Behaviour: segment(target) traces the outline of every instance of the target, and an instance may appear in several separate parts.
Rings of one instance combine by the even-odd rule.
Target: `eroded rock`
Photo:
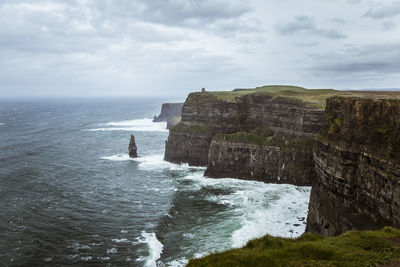
[[[130,137],[130,141],[128,149],[129,151],[129,157],[133,158],[137,158],[138,157],[137,152],[137,148],[134,135],[131,135]]]

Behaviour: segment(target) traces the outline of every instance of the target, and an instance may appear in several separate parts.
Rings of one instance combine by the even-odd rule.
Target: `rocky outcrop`
[[[209,150],[208,166],[205,175],[209,177],[226,177],[255,180],[270,183],[281,183],[298,185],[300,186],[311,185],[315,178],[314,166],[312,150],[315,139],[308,137],[284,139],[279,137],[261,138],[255,135],[244,133],[230,135],[220,135],[215,137],[212,141]],[[258,138],[261,142],[255,142]]]
[[[137,152],[137,148],[134,135],[131,135],[130,140],[129,146],[128,147],[129,153],[129,157],[133,158],[137,158],[138,157]]]
[[[162,105],[161,112],[159,116],[154,116],[153,121],[154,122],[167,122],[167,129],[169,129],[179,123],[181,119],[181,115],[183,103],[163,103]]]
[[[390,99],[343,97],[334,97],[327,100],[326,113],[326,123],[317,138],[314,155],[315,165],[318,177],[316,183],[313,187],[311,193],[307,226],[307,231],[328,235],[337,235],[350,229],[374,229],[387,225],[400,228],[400,100]]]

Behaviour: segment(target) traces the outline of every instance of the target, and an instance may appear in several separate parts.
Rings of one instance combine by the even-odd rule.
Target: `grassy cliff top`
[[[290,101],[301,102],[310,106],[321,109],[325,109],[325,103],[326,99],[332,96],[340,95],[344,96],[367,97],[398,98],[400,98],[400,91],[341,91],[330,89],[308,89],[294,86],[276,85],[271,85],[269,86],[264,86],[251,89],[236,89],[232,91],[216,91],[196,92],[189,95],[188,100],[194,100],[196,97],[201,96],[213,97],[228,102],[238,102],[241,97],[251,94],[265,94],[274,97],[279,97],[284,98]]]
[[[214,267],[223,266],[318,266],[381,266],[388,263],[395,264],[386,266],[399,266],[400,262],[400,231],[389,227],[376,231],[351,231],[343,234],[337,237],[325,237],[309,233],[307,233],[296,239],[290,239],[268,236],[249,241],[245,247],[224,252],[210,255],[203,258],[190,260],[188,265],[189,267],[202,266],[212,266]]]

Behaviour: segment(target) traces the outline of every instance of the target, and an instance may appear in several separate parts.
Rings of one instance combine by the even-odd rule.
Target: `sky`
[[[229,90],[275,84],[297,85],[309,88],[358,89],[365,88],[400,88],[400,1],[384,0],[158,0],[0,0],[0,97],[137,96],[183,96],[192,91],[197,91],[204,87],[208,90]]]

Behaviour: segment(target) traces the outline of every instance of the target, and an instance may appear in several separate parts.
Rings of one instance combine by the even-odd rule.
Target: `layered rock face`
[[[312,107],[300,102],[291,101],[282,97],[278,97],[266,94],[251,94],[238,97],[230,101],[223,100],[210,93],[205,92],[203,93],[191,93],[188,97],[182,109],[182,124],[189,127],[196,126],[208,125],[212,128],[214,133],[232,133],[240,131],[244,131],[249,132],[257,128],[273,130],[280,135],[287,136],[314,136],[321,128],[323,121],[323,110]]]
[[[162,106],[161,112],[159,116],[154,116],[153,121],[154,122],[167,122],[167,129],[169,129],[173,126],[179,123],[181,119],[181,115],[183,103],[163,103]]]
[[[212,133],[211,129],[207,126],[193,127],[192,128],[179,124],[171,129],[170,130],[168,139],[166,142],[166,146],[165,151],[164,160],[174,163],[180,164],[181,163],[187,163],[191,166],[207,166],[208,160],[208,153],[209,145],[211,141],[212,137]]]
[[[250,179],[270,182],[293,183],[301,185],[309,184],[313,176],[312,149],[300,149],[279,144],[270,145],[266,144],[261,145],[242,140],[233,142],[218,138],[218,134],[234,134],[240,132],[251,133],[263,139],[271,134],[275,136],[284,137],[283,143],[287,142],[292,143],[290,140],[297,137],[312,137],[319,131],[323,122],[323,110],[318,109],[300,102],[267,94],[254,94],[241,95],[232,99],[224,99],[211,92],[198,92],[189,95],[182,109],[182,122],[171,130],[166,145],[165,160],[176,163],[187,163],[191,165],[208,166],[206,175],[210,177],[228,177]]]
[[[373,229],[388,225],[400,228],[400,100],[342,97],[334,97],[327,100],[325,125],[318,136],[314,155],[315,165],[318,177],[317,183],[313,186],[310,199],[307,231],[328,235],[337,235],[351,229]]]
[[[227,177],[254,180],[270,183],[281,183],[298,185],[302,186],[311,185],[315,178],[314,165],[312,151],[314,141],[311,137],[304,140],[291,139],[286,146],[286,143],[280,144],[260,144],[254,143],[248,140],[231,140],[229,135],[223,135],[213,139],[209,149],[209,163],[205,175],[213,178]]]

